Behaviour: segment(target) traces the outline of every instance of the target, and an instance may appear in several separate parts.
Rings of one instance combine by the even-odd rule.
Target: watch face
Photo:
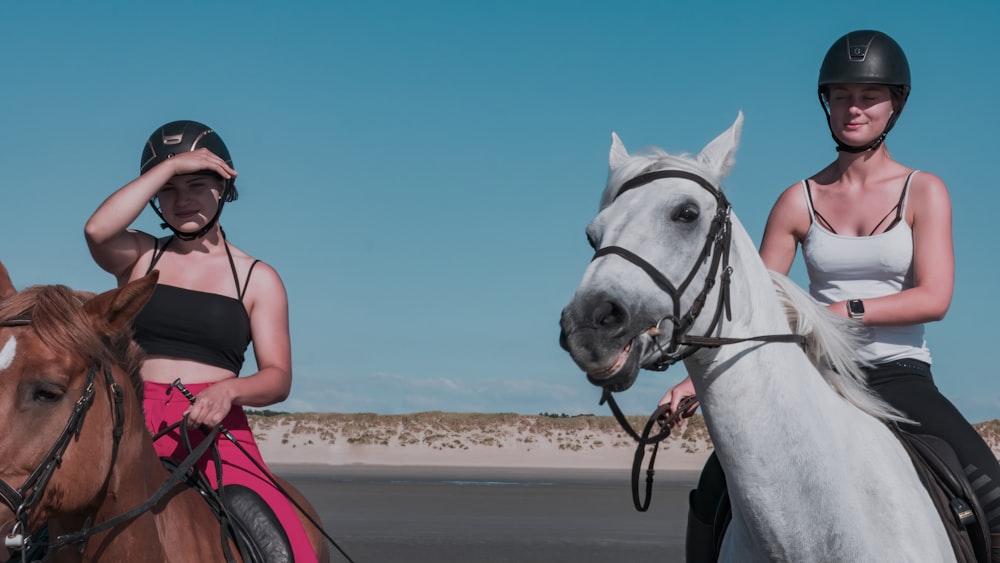
[[[849,311],[853,314],[860,315],[864,313],[864,308],[862,300],[850,300],[848,303]]]

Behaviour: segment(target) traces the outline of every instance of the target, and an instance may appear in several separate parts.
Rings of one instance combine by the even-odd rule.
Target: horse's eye
[[[63,390],[52,386],[39,386],[34,391],[32,399],[39,402],[57,402],[62,398],[64,393]]]
[[[687,223],[694,222],[700,215],[698,207],[692,204],[683,204],[676,209],[673,215],[673,220]]]

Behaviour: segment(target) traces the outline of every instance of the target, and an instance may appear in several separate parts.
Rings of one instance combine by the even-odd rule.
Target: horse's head
[[[157,281],[154,274],[95,297],[60,286],[35,286],[16,293],[5,270],[0,263],[0,419],[5,421],[4,432],[0,433],[0,483],[6,507],[0,504],[0,514],[22,509],[22,526],[35,527],[55,512],[70,513],[84,509],[106,485],[118,444],[112,437],[112,428],[121,428],[121,407],[115,401],[125,394],[135,400],[129,371],[137,367],[138,357],[122,356],[129,347],[129,322],[150,297]],[[130,413],[141,423],[141,413]],[[0,523],[11,518],[0,515]]]
[[[719,298],[720,278],[725,277],[730,229],[729,205],[718,186],[732,165],[742,123],[741,113],[732,126],[695,156],[672,156],[659,149],[631,156],[617,136],[613,133],[609,161],[609,179],[602,197],[600,212],[587,228],[587,236],[596,253],[570,303],[562,310],[560,342],[593,383],[618,392],[630,387],[641,367],[660,368],[679,359],[679,340],[690,331],[706,333],[713,329],[718,316],[714,308],[724,304]],[[704,305],[706,314],[698,315]]]

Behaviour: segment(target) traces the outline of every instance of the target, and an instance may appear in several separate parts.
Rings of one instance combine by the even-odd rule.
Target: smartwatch
[[[859,299],[852,299],[847,301],[847,307],[850,318],[858,320],[862,320],[865,312],[863,301]]]

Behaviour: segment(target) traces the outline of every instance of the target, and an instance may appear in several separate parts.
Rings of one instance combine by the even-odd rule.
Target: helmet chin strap
[[[231,189],[232,183],[232,179],[227,179],[225,188],[218,200],[218,208],[213,218],[200,229],[191,233],[181,231],[169,224],[158,207],[154,202],[154,200],[150,200],[150,206],[162,221],[161,228],[167,228],[171,230],[178,239],[185,241],[191,241],[205,236],[217,223],[221,215],[227,196]]]

